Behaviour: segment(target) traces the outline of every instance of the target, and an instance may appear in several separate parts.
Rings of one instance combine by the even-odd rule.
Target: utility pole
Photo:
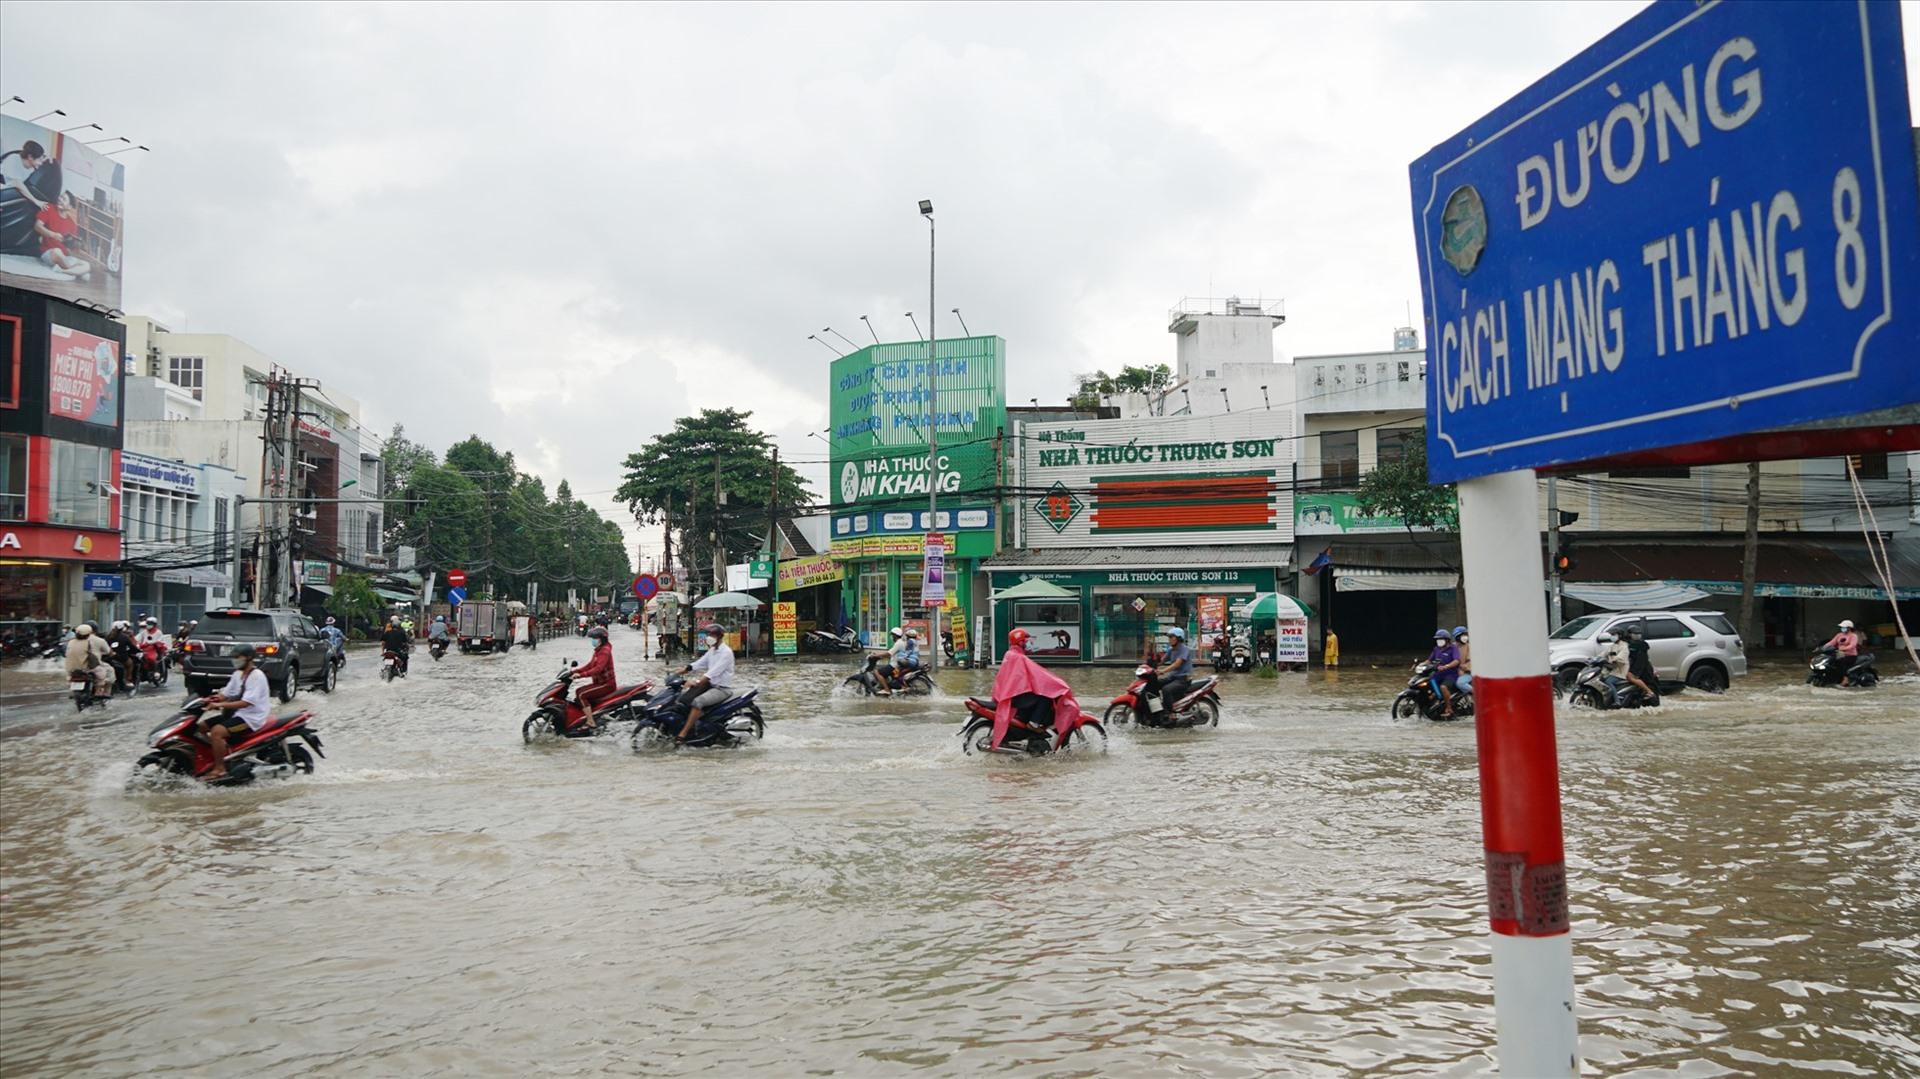
[[[772,451],[772,474],[769,498],[768,556],[771,568],[769,610],[770,618],[772,613],[771,604],[779,600],[778,553],[779,548],[778,527],[778,505],[780,485],[779,460],[779,450],[777,444]]]
[[[1748,462],[1745,527],[1742,569],[1740,615],[1738,628],[1750,657],[1753,650],[1761,644],[1764,635],[1757,623],[1755,596],[1756,589],[1758,529],[1760,516],[1760,462]]]
[[[936,242],[937,230],[931,201],[921,200],[920,209],[929,224],[929,292],[928,365],[927,369],[928,403],[927,425],[928,429],[929,531],[938,530],[937,508],[940,473],[937,462],[937,334],[936,330],[937,310],[935,299]],[[936,672],[942,644],[939,611],[943,608],[932,608],[929,620],[929,638],[926,655],[929,674]],[[924,584],[925,548],[923,544],[923,590]]]
[[[1550,573],[1549,633],[1559,630],[1563,620],[1562,577],[1557,561],[1560,549],[1560,517],[1557,499],[1557,479],[1550,475],[1546,480],[1547,506],[1548,562]]]
[[[724,591],[725,573],[725,554],[720,509],[726,502],[726,492],[722,489],[720,456],[717,452],[714,456],[714,511],[712,516],[713,560],[713,592]]]
[[[665,571],[670,575],[673,567],[673,523],[671,500],[672,496],[670,491],[666,493],[663,520],[663,536],[664,544],[662,565]]]
[[[694,574],[700,570],[697,555],[697,481],[690,481],[688,506],[689,518],[687,527],[683,532],[684,560],[686,564],[686,573],[689,579],[686,584],[690,600],[696,591],[693,580]]]

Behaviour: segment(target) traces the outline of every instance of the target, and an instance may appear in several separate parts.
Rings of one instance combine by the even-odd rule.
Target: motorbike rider
[[[104,642],[94,631],[94,627],[84,621],[74,627],[72,640],[67,643],[65,654],[65,669],[69,677],[84,672],[93,682],[93,697],[103,699],[112,695],[113,673],[109,660],[110,654]]]
[[[1185,639],[1185,630],[1179,627],[1172,627],[1167,632],[1169,647],[1160,657],[1163,662],[1148,674],[1143,695],[1137,704],[1138,722],[1151,723],[1153,714],[1149,709],[1148,698],[1159,697],[1170,708],[1191,690],[1192,666],[1191,650]]]
[[[1057,736],[1056,749],[1065,745],[1080,709],[1069,686],[1060,678],[1040,665],[1026,654],[1031,637],[1025,629],[1015,628],[1008,634],[1008,647],[994,681],[993,693],[996,709],[991,748],[999,749],[1015,715],[1034,729],[1044,730],[1051,724]]]
[[[590,731],[598,729],[593,716],[595,706],[614,695],[618,689],[614,669],[613,652],[606,628],[596,625],[589,628],[587,636],[594,649],[588,663],[573,669],[575,692],[574,701],[582,709],[585,727]],[[592,680],[590,685],[582,686],[579,681],[584,678]]]
[[[881,696],[891,696],[892,692],[904,679],[904,672],[899,671],[897,664],[900,656],[906,649],[906,635],[900,626],[890,628],[891,645],[879,656],[872,673],[874,691]]]
[[[1630,650],[1625,640],[1617,637],[1613,633],[1603,631],[1595,637],[1595,643],[1601,646],[1600,658],[1605,660],[1606,678],[1623,681],[1627,679],[1630,660]]]
[[[396,656],[396,664],[400,672],[405,673],[408,668],[408,657],[410,652],[411,636],[403,627],[401,618],[397,615],[390,617],[389,622],[382,636],[382,644],[384,651],[392,653]]]
[[[1434,637],[1434,647],[1427,660],[1434,667],[1429,679],[1430,688],[1442,699],[1442,718],[1451,718],[1453,713],[1452,695],[1459,673],[1460,655],[1448,630],[1443,628],[1436,630]]]
[[[1645,642],[1643,626],[1635,621],[1624,628],[1629,657],[1626,678],[1641,691],[1646,702],[1658,705],[1657,677],[1651,664],[1648,646]]]
[[[129,623],[124,620],[114,621],[106,640],[112,654],[112,661],[118,681],[131,692],[136,684],[138,677],[138,649]]]
[[[256,650],[251,644],[239,644],[232,652],[237,667],[221,691],[208,699],[199,726],[206,734],[212,753],[213,767],[203,778],[210,782],[227,777],[225,760],[230,735],[243,735],[262,729],[271,719],[270,689],[265,673],[256,667]]]
[[[689,709],[688,717],[676,739],[683,743],[691,737],[703,712],[725,702],[732,696],[731,683],[734,672],[734,654],[726,642],[724,629],[716,624],[708,624],[700,629],[707,643],[707,650],[697,659],[682,669],[682,674],[697,673],[701,676],[687,682],[678,700],[679,705]]]
[[[1471,671],[1470,647],[1467,626],[1456,626],[1453,632],[1453,639],[1459,654],[1459,663],[1456,686],[1462,693],[1471,693],[1473,680]]]
[[[181,623],[174,635],[173,646],[176,650],[184,648],[185,643],[197,626],[197,619]]]
[[[1833,647],[1836,653],[1834,664],[1837,672],[1842,676],[1841,681],[1843,685],[1851,685],[1850,670],[1857,660],[1861,643],[1860,635],[1855,631],[1854,624],[1851,620],[1842,620],[1838,625],[1839,632],[1821,647]]]
[[[892,661],[892,675],[896,688],[902,687],[908,675],[920,665],[920,641],[917,629],[909,628],[903,632],[896,629],[897,638],[889,651]]]
[[[334,616],[328,616],[321,631],[322,636],[329,642],[329,662],[344,658],[345,634],[338,625]]]
[[[145,619],[143,627],[135,638],[135,643],[140,652],[145,668],[150,669],[157,667],[170,648],[169,638],[159,630],[158,619],[150,616]]]
[[[449,629],[444,615],[436,615],[434,621],[429,627],[427,636],[431,646],[436,643],[444,649],[449,642]]]

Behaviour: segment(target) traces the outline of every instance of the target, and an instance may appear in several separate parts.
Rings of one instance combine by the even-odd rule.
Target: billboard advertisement
[[[122,373],[119,343],[55,323],[49,326],[49,356],[48,413],[52,416],[110,427],[117,426],[119,417],[118,404]]]
[[[1292,419],[1289,411],[1253,410],[1222,415],[1087,421],[1026,425],[1023,429],[1021,486],[1030,492],[1021,509],[1026,544],[1031,547],[1170,546],[1291,542],[1294,536]]]
[[[0,116],[0,285],[112,309],[121,307],[124,229],[124,165],[82,144],[81,140],[17,118]]]
[[[1005,342],[996,336],[938,340],[930,406],[927,344],[912,342],[869,346],[835,360],[830,369],[831,494],[834,506],[924,503],[930,491],[946,496],[983,493],[995,484],[994,439],[1006,423],[1004,388]],[[934,461],[928,462],[928,423],[933,423],[939,445]]]

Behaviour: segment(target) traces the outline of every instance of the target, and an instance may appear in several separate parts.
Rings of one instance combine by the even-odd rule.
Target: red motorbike
[[[1148,683],[1155,670],[1151,665],[1142,665],[1134,671],[1135,679],[1126,691],[1115,697],[1104,714],[1108,724],[1122,725],[1135,721],[1140,715],[1141,702],[1145,700],[1146,718],[1139,720],[1139,725],[1147,728],[1170,729],[1201,727],[1217,727],[1221,706],[1217,678],[1210,677],[1193,684],[1188,692],[1169,706],[1161,696],[1146,696]]]
[[[314,771],[315,756],[325,757],[318,731],[309,726],[313,713],[304,711],[293,715],[272,717],[262,729],[229,739],[225,761],[227,776],[213,782],[222,785],[241,785],[260,778],[287,776]],[[149,734],[149,751],[137,761],[136,772],[201,779],[215,764],[212,748],[197,725],[209,701],[205,697],[192,699]]]
[[[619,687],[612,696],[596,705],[593,728],[587,725],[584,711],[568,694],[578,661],[560,669],[554,681],[536,696],[536,707],[523,723],[523,741],[528,742],[554,736],[571,738],[588,737],[607,731],[613,722],[635,721],[641,718],[641,709],[655,685],[651,680]]]
[[[967,754],[996,752],[1032,756],[1039,756],[1058,751],[1106,752],[1107,734],[1102,723],[1084,712],[1080,713],[1066,739],[1058,747],[1052,720],[1042,727],[1024,722],[1017,713],[1011,718],[1007,732],[998,750],[991,746],[997,706],[996,701],[985,697],[969,697],[966,701],[968,717],[960,734],[963,750]]]

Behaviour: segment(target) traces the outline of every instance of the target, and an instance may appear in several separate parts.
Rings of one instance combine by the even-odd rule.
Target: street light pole
[[[937,345],[935,291],[935,258],[937,229],[930,200],[920,200],[919,208],[929,225],[929,310],[927,379],[928,387],[928,436],[929,516],[929,532],[938,530],[937,517],[939,474],[937,462],[937,400],[936,393]],[[938,611],[936,607],[929,620],[929,638],[926,655],[929,675],[936,672],[941,649]],[[923,592],[925,585],[926,552],[923,544]]]

